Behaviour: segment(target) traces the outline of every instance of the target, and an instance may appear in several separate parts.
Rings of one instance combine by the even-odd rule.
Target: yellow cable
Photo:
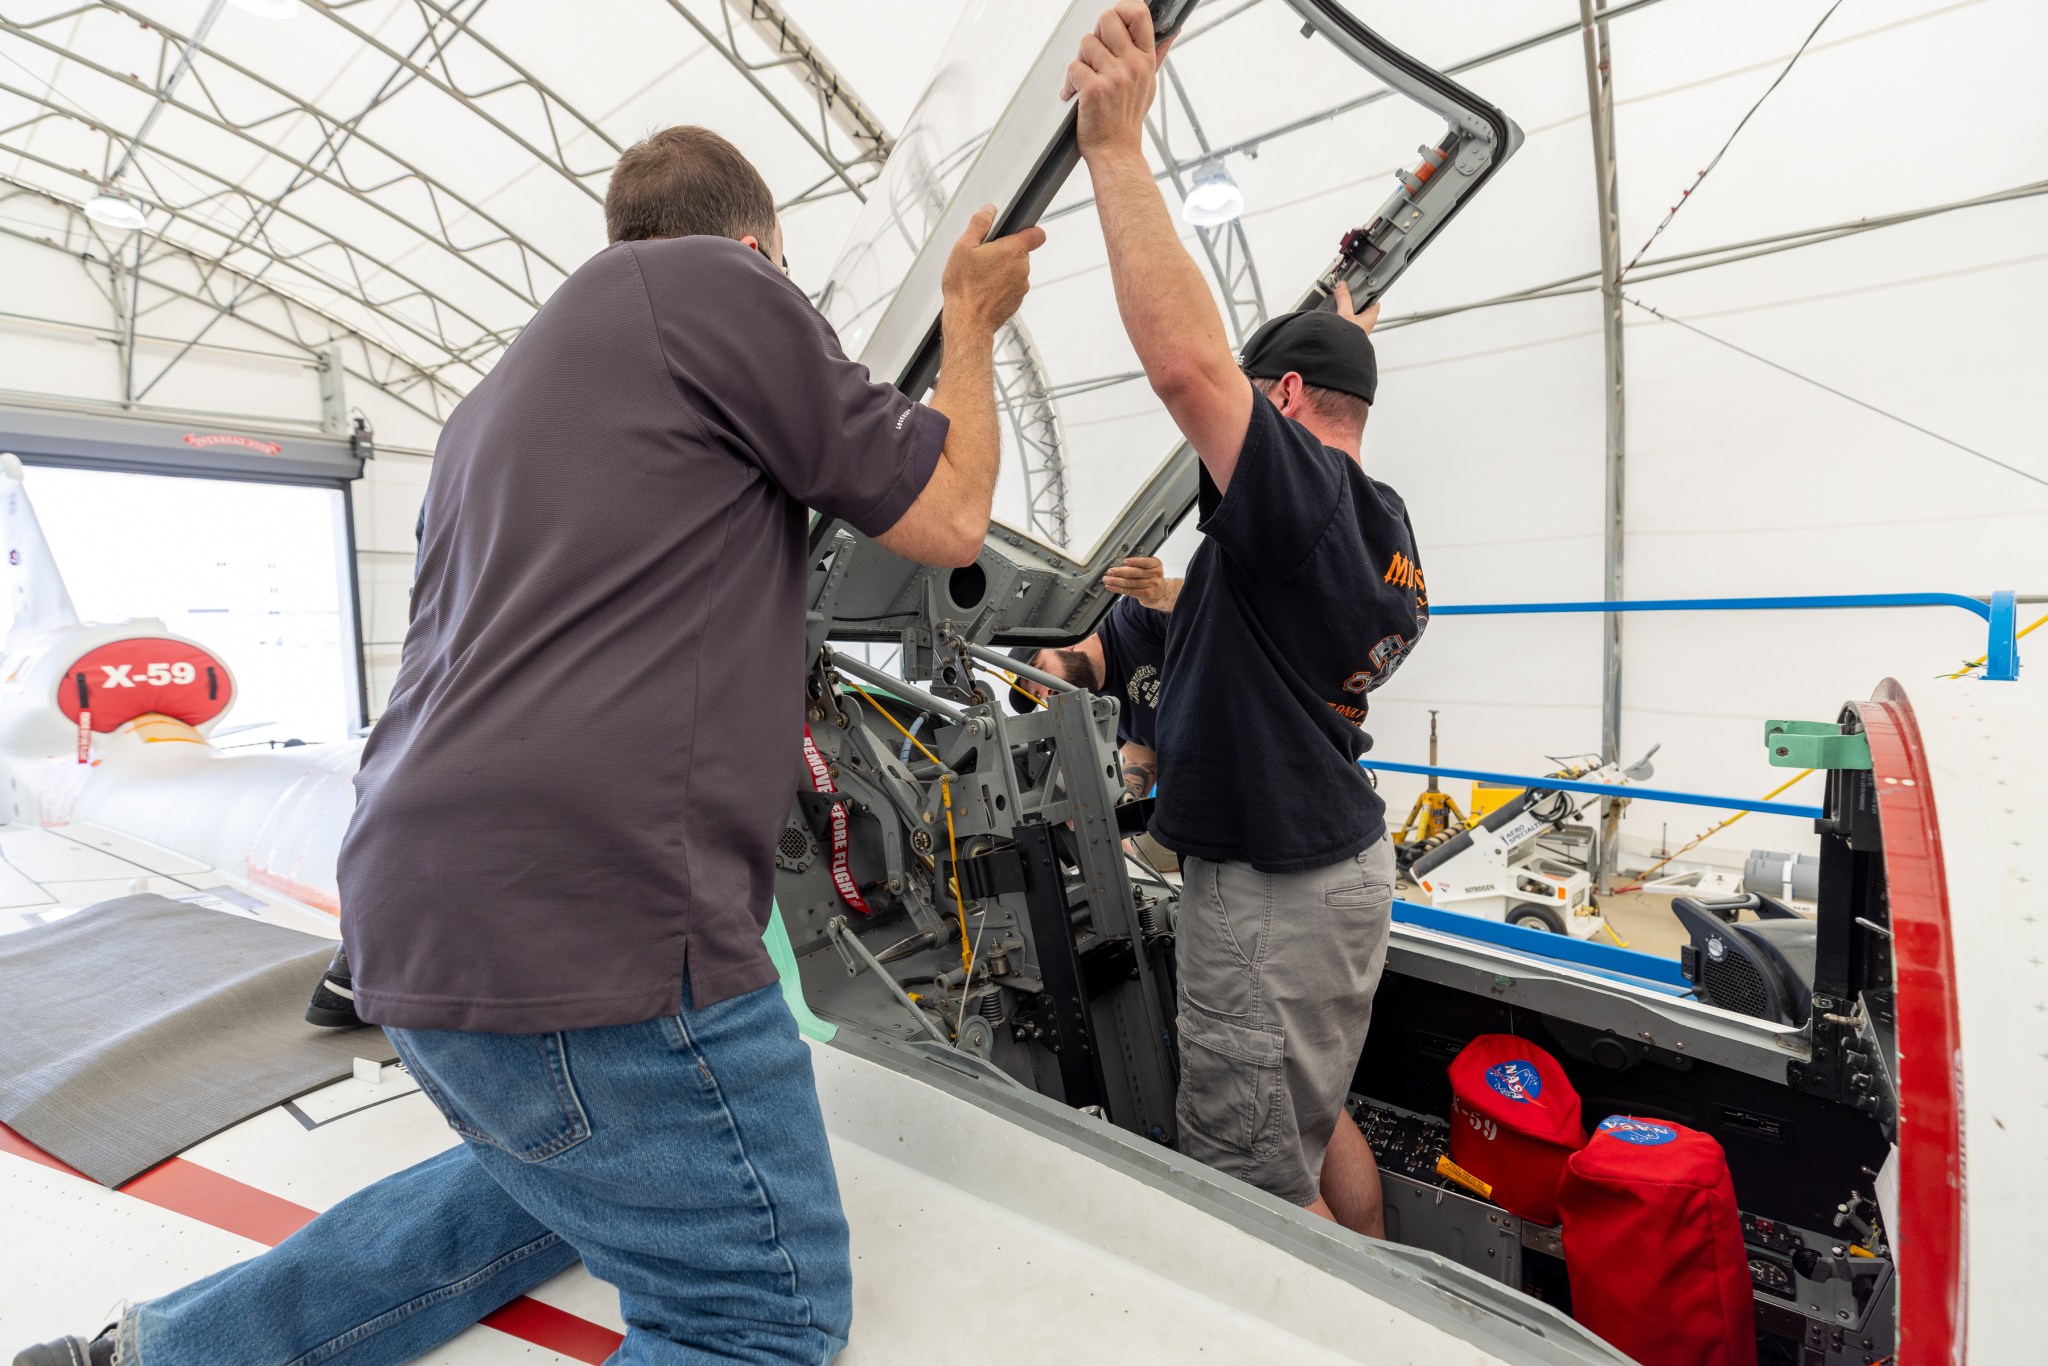
[[[963,997],[972,971],[972,950],[965,922],[964,902],[958,876],[958,858],[949,780],[942,776],[942,796],[946,817],[949,850],[953,871],[949,879],[955,896],[961,940],[963,971]]]
[[[1044,700],[1022,687],[1017,675],[985,667],[985,671],[997,674],[1005,679],[1013,690],[1034,703],[1043,706]]]
[[[1951,679],[1959,678],[1973,669],[1982,666],[1988,660],[1988,654],[1980,656],[1967,664],[1960,670],[1944,677]],[[2015,633],[2015,640],[2025,636],[2048,621],[2047,614]]]
[[[943,770],[946,766],[907,729],[870,693],[858,684],[848,684],[857,692],[874,706],[875,710],[881,715],[922,754],[935,765]]]
[[[970,660],[972,664],[984,672],[1001,678],[1021,696],[1040,706],[1045,706],[1045,700],[1022,687],[1018,676],[1014,673],[998,669],[979,660]]]
[[[1710,828],[1679,849],[1637,875],[1639,885],[1648,880],[1652,874],[1750,813],[1746,811],[1739,811]],[[1774,798],[1817,770],[1807,768],[1764,795],[1760,800],[1767,801]]]
[[[950,773],[942,762],[906,728],[870,693],[858,684],[848,684],[858,693],[923,755],[939,768],[948,837],[949,852],[954,872],[948,880],[956,902],[956,910],[961,939],[963,969],[971,978],[972,962],[972,949],[965,921],[964,899],[957,875],[958,857],[950,789]],[[963,979],[963,993],[967,983]]]

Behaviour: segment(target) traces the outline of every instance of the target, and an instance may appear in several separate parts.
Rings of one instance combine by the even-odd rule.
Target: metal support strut
[[[1594,159],[1601,265],[1605,416],[1605,467],[1603,520],[1605,598],[1612,600],[1623,598],[1625,431],[1623,339],[1619,233],[1610,57],[1605,0],[1579,0]],[[1603,617],[1602,654],[1602,759],[1615,763],[1620,757],[1623,690],[1622,617],[1610,612]],[[1620,803],[1608,801],[1601,822],[1595,889],[1604,894],[1610,890],[1617,852]]]

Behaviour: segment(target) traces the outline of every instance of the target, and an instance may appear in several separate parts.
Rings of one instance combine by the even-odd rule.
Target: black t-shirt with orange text
[[[1171,618],[1158,718],[1159,799],[1151,833],[1184,856],[1245,863],[1275,873],[1309,870],[1354,856],[1385,835],[1384,805],[1357,761],[1372,745],[1362,728],[1369,693],[1391,677],[1428,625],[1428,600],[1405,505],[1398,494],[1255,394],[1250,425],[1227,490],[1220,495],[1204,469],[1200,486],[1200,544]]]

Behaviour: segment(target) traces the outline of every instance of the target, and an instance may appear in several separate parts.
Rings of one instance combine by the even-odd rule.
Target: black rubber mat
[[[269,1107],[346,1076],[357,1056],[384,1062],[396,1057],[380,1029],[325,1030],[304,1022],[305,1005],[332,952],[333,941],[144,893],[100,903],[43,926],[0,937],[0,1119],[31,1143],[106,1185],[115,1186],[207,1137]]]

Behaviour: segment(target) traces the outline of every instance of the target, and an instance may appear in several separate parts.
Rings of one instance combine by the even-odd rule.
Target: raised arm
[[[985,240],[996,216],[993,205],[979,209],[954,247],[942,278],[942,368],[928,405],[950,421],[945,443],[931,479],[898,521],[876,539],[888,550],[919,563],[956,566],[971,564],[980,553],[988,528],[1000,451],[992,355],[994,333],[1013,315],[1028,289],[1029,253],[1046,240],[1044,230],[1034,227],[991,242]]]
[[[1083,40],[1076,60],[1069,65],[1066,92],[1079,97],[1078,140],[1091,175],[1120,316],[1152,387],[1220,490],[1227,487],[1250,421],[1253,391],[1239,370],[1219,312],[1199,268],[1182,245],[1143,151],[1144,118],[1155,91],[1157,66],[1165,51],[1156,49],[1149,11],[1139,0],[1121,0]]]

